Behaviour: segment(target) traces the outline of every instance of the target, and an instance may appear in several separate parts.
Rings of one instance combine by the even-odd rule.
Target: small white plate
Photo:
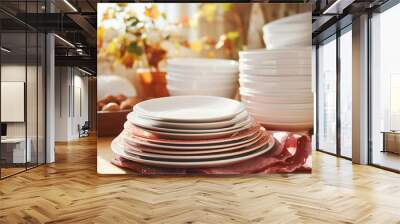
[[[118,137],[112,141],[111,146],[112,151],[116,154],[128,160],[151,166],[159,167],[178,168],[193,168],[216,167],[221,167],[226,166],[247,160],[256,157],[265,153],[272,149],[276,140],[273,137],[271,143],[266,145],[260,149],[247,154],[229,158],[206,161],[179,162],[175,161],[162,161],[146,159],[137,156],[133,156],[126,153],[122,148],[118,146]]]
[[[238,114],[244,111],[244,106],[238,101],[221,97],[207,96],[175,96],[171,97],[165,97],[148,100],[137,104],[134,107],[134,111],[138,112],[142,115],[151,119],[156,120],[178,122],[211,122],[227,120],[234,118]]]
[[[236,115],[233,119],[224,121],[213,122],[195,123],[186,123],[168,122],[164,121],[154,120],[141,116],[141,114],[137,113],[137,114],[140,118],[145,119],[148,124],[155,127],[169,128],[176,129],[195,129],[199,130],[206,129],[215,129],[228,127],[245,120],[248,118],[249,114],[248,112],[244,110],[240,114]],[[127,119],[130,120],[129,117],[129,113]],[[134,113],[136,112],[132,112],[130,113]]]
[[[232,125],[228,127],[213,129],[187,129],[167,128],[159,127],[152,125],[152,122],[151,122],[147,119],[142,118],[138,115],[133,112],[131,112],[127,117],[129,122],[130,122],[140,127],[156,131],[166,132],[177,133],[193,133],[191,134],[200,133],[210,133],[223,132],[238,129],[251,123],[252,119],[249,115],[246,119]]]
[[[216,139],[226,137],[238,132],[248,129],[256,124],[254,119],[250,117],[251,121],[247,124],[244,126],[231,130],[221,132],[211,133],[176,133],[160,131],[157,131],[141,127],[136,127],[134,128],[139,128],[160,138],[165,138],[185,140],[188,139],[192,140],[211,139]],[[126,130],[132,129],[128,126],[134,126],[128,122],[124,124],[125,131]]]

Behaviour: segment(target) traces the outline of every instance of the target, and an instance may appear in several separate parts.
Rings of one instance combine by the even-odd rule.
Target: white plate
[[[297,117],[301,118],[305,120],[312,120],[314,111],[311,109],[297,109],[299,110],[293,109],[289,109],[285,110],[273,108],[267,108],[269,109],[253,107],[249,105],[250,106],[246,106],[250,114],[254,115],[258,115],[272,117],[283,117],[288,116],[293,117]]]
[[[137,115],[143,119],[146,119],[146,122],[150,125],[156,127],[168,128],[179,129],[215,129],[228,127],[240,122],[244,121],[249,115],[250,114],[246,111],[242,111],[240,114],[236,115],[233,119],[224,121],[212,122],[206,123],[208,122],[198,123],[186,123],[188,122],[182,123],[168,122],[156,120],[148,119],[150,118],[143,117],[139,114]]]
[[[135,156],[128,155],[126,152],[117,145],[118,137],[112,141],[111,146],[112,151],[116,154],[126,159],[143,164],[153,166],[159,167],[180,168],[190,168],[213,167],[217,167],[226,166],[253,158],[263,154],[267,152],[274,146],[275,140],[276,139],[272,138],[273,143],[267,145],[263,148],[252,152],[252,153],[241,156],[225,159],[208,161],[194,162],[181,162],[165,161],[161,161],[145,159]]]
[[[185,154],[190,153],[205,154],[210,152],[208,151],[215,152],[219,152],[227,150],[233,150],[251,144],[262,136],[260,135],[265,131],[263,129],[252,135],[245,138],[229,142],[217,143],[198,145],[186,145],[168,144],[156,143],[143,140],[139,138],[134,138],[128,137],[123,134],[121,134],[124,141],[129,144],[145,146],[147,149],[151,149],[154,152],[165,152],[165,154],[171,154],[172,150],[176,154]],[[189,151],[191,152],[184,152]]]
[[[226,158],[229,157],[236,156],[247,153],[259,149],[267,144],[271,144],[273,137],[272,135],[268,135],[264,134],[261,138],[254,142],[250,145],[246,146],[242,146],[241,148],[234,150],[230,150],[220,149],[226,151],[214,152],[206,154],[192,154],[178,155],[162,154],[150,152],[144,152],[142,147],[128,145],[124,145],[124,144],[120,142],[119,146],[124,149],[127,154],[131,154],[156,159],[165,159],[185,161],[192,160],[216,159]],[[188,153],[194,151],[184,151],[182,152]]]
[[[261,76],[277,76],[283,75],[296,76],[302,76],[306,75],[311,76],[311,68],[283,68],[279,69],[241,69],[240,71],[241,75],[243,73],[248,75]]]
[[[239,63],[242,65],[257,66],[270,66],[289,65],[311,65],[312,61],[311,62],[311,58],[307,59],[285,59],[273,60],[257,61],[253,59],[242,58],[244,59],[240,59]]]
[[[241,127],[231,130],[224,131],[220,132],[210,133],[178,133],[159,131],[149,129],[141,127],[140,128],[152,134],[159,136],[160,138],[164,138],[177,139],[184,140],[188,139],[192,140],[213,139],[221,138],[229,136],[233,134],[249,128],[255,125],[255,123],[254,119],[250,117],[250,122],[247,124]],[[125,123],[124,126],[125,129],[129,129],[128,126],[133,124],[127,123]]]
[[[177,139],[173,139],[161,138],[153,134],[142,129],[137,129],[130,131],[125,130],[123,131],[128,139],[130,139],[134,142],[141,143],[137,140],[145,141],[158,144],[173,145],[189,145],[194,146],[215,144],[219,144],[236,141],[247,138],[254,135],[261,130],[258,124],[250,128],[231,135],[226,137],[214,139],[198,139],[200,140],[190,139],[183,140]]]
[[[128,117],[128,121],[140,127],[156,131],[166,132],[177,133],[209,133],[224,132],[226,131],[238,129],[251,123],[252,119],[249,115],[245,120],[244,120],[233,125],[228,127],[213,129],[185,129],[167,128],[159,127],[152,125],[152,122],[147,119],[142,118],[138,115],[133,112],[129,114],[128,113],[127,119]]]
[[[313,121],[313,117],[309,117],[308,119],[304,119],[304,117],[296,116],[268,116],[268,114],[259,115],[255,114],[253,114],[253,116],[258,122],[263,123],[267,122],[276,123],[312,123]]]
[[[198,70],[190,69],[178,69],[169,67],[167,71],[167,74],[171,74],[181,76],[195,78],[202,78],[200,77],[209,78],[225,78],[237,75],[238,73],[238,68],[234,71],[227,71],[223,70],[209,71],[205,69],[196,69]]]
[[[233,60],[219,59],[197,58],[178,58],[174,59],[171,59],[167,60],[167,70],[174,69],[191,69],[195,71],[204,69],[204,70],[212,72],[213,71],[219,71],[221,70],[233,72],[237,72],[237,70],[238,62]]]
[[[244,106],[238,101],[220,97],[206,96],[176,96],[172,97],[166,97],[153,99],[141,102],[134,106],[134,110],[138,112],[142,115],[154,120],[178,122],[212,122],[228,120],[233,118],[244,110]]]
[[[298,103],[282,103],[278,104],[270,103],[264,103],[256,101],[252,101],[244,99],[241,101],[245,103],[261,109],[265,109],[267,110],[270,108],[278,110],[313,110],[314,106],[313,103],[304,103],[306,104]]]

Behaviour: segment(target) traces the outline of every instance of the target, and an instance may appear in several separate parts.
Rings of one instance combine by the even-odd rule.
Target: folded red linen
[[[264,154],[248,160],[224,167],[187,169],[177,169],[153,167],[145,165],[125,159],[121,157],[117,157],[111,161],[114,165],[132,170],[141,175],[158,175],[191,174],[245,174],[268,173],[290,173],[294,172],[307,173],[311,173],[311,166],[309,163],[311,159],[311,139],[309,135],[304,133],[280,132],[272,132],[273,135],[276,141],[274,147],[269,151]]]

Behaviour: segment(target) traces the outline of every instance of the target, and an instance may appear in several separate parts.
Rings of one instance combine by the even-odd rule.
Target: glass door
[[[398,23],[400,20],[400,3],[381,13],[375,14],[371,19],[371,61],[371,86],[370,111],[370,137],[372,142],[370,152],[370,162],[375,165],[394,170],[400,171],[400,65],[399,61],[400,43],[400,33],[398,30]]]
[[[340,155],[348,158],[352,158],[352,35],[351,26],[350,26],[342,30],[339,40],[340,42],[340,90],[339,92],[340,100]]]
[[[336,68],[336,51],[337,53],[336,44],[336,36],[333,36],[323,43],[319,45],[317,52],[318,74],[317,80],[318,86],[317,98],[318,104],[318,117],[317,121],[318,129],[317,137],[318,142],[317,149],[323,151],[334,154],[336,154],[337,148],[336,134],[337,130],[336,119],[336,94],[337,96],[336,79],[337,75]]]

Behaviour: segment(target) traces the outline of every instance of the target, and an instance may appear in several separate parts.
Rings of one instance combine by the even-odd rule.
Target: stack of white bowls
[[[263,27],[263,38],[267,49],[276,49],[287,48],[297,46],[310,46],[312,37],[311,12],[306,13],[298,14],[280,19],[274,21],[267,24]]]
[[[302,48],[268,50],[264,49],[252,50],[239,52],[240,84],[240,93],[242,101],[245,105],[247,110],[261,123],[269,129],[286,130],[300,130],[312,128],[313,124],[313,96],[311,87],[312,83],[311,78],[311,47],[304,47]]]
[[[167,88],[171,96],[190,95],[198,95],[219,96],[229,98],[233,97],[236,91],[237,87],[238,64],[237,61],[221,59],[188,58],[168,59],[167,66]]]

